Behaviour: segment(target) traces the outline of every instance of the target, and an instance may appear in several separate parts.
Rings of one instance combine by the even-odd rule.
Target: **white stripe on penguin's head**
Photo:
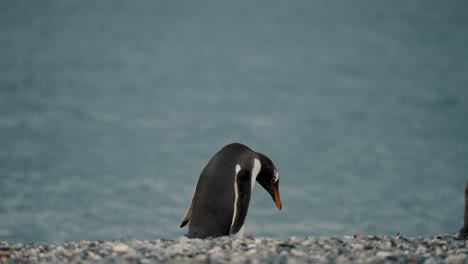
[[[279,179],[279,173],[275,168],[275,175],[274,176],[273,183],[276,183]]]

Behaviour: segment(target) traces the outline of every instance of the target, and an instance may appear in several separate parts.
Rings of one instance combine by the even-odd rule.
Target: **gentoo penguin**
[[[204,238],[231,235],[241,238],[243,234],[244,223],[248,210],[249,204],[251,197],[251,192],[256,181],[270,194],[280,211],[282,207],[279,192],[279,175],[277,169],[269,158],[262,154],[254,151],[242,144],[238,143],[232,143],[227,145],[217,152],[204,168],[199,178],[188,210],[185,217],[180,226],[182,228],[189,222],[187,238]]]

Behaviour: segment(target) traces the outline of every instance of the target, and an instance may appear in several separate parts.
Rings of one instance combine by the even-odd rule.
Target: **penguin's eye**
[[[271,183],[276,183],[279,179],[279,175],[278,171],[275,170],[275,174],[273,178],[271,179]]]

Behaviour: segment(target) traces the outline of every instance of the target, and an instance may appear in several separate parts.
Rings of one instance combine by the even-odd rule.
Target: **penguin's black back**
[[[187,235],[190,238],[199,238],[214,237],[228,235],[231,227],[234,210],[235,194],[234,187],[236,168],[237,164],[246,166],[251,163],[255,154],[251,149],[244,145],[239,143],[233,143],[224,147],[214,155],[214,156],[207,164],[201,173],[196,188],[186,220],[189,220],[189,231]]]

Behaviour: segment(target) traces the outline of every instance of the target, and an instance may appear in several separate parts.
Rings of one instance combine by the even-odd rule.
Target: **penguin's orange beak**
[[[277,185],[273,187],[273,199],[278,209],[281,210],[282,208],[282,206],[279,194],[278,186]]]

